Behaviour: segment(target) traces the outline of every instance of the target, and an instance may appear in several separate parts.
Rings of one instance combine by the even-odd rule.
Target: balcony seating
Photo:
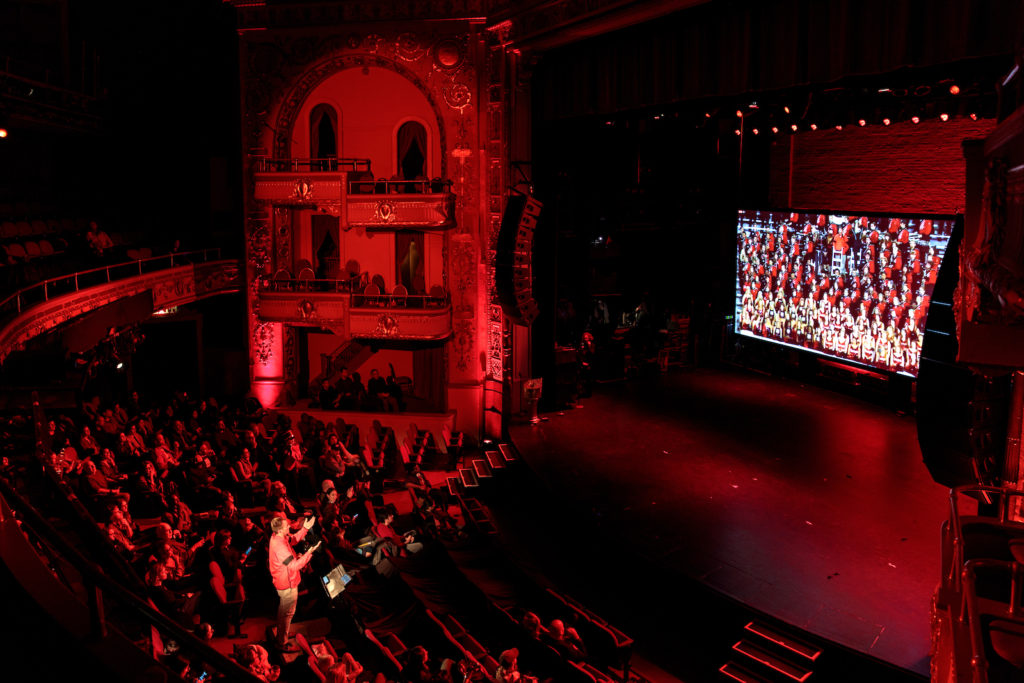
[[[428,298],[426,304],[427,307],[440,307],[444,306],[446,299],[446,294],[444,289],[440,285],[435,285],[430,288]]]
[[[297,263],[297,279],[301,281],[307,281],[316,279],[315,272],[310,261],[303,259]]]
[[[407,303],[408,289],[403,285],[398,283],[392,291],[392,306],[404,307]]]
[[[367,306],[377,306],[381,305],[381,289],[375,284],[371,282],[363,289],[363,295],[360,300],[357,301],[356,305]]]

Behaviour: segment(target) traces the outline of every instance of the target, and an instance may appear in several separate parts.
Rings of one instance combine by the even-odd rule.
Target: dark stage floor
[[[513,427],[512,438],[535,473],[585,514],[591,529],[564,529],[536,561],[546,571],[551,552],[580,552],[576,540],[598,538],[601,545],[586,554],[606,563],[608,584],[620,604],[650,605],[658,594],[651,581],[692,580],[796,627],[918,674],[928,675],[929,605],[939,574],[939,529],[946,512],[948,490],[930,480],[917,446],[913,418],[838,393],[743,371],[700,370],[639,382],[604,386],[579,408],[552,415],[542,425]],[[642,576],[630,571],[632,557],[645,569]],[[692,620],[695,615],[677,614],[676,621]],[[688,599],[674,596],[684,610]]]

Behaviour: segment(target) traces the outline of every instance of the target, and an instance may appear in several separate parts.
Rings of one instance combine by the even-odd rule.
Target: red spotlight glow
[[[784,108],[783,109],[786,114],[790,114],[790,109],[788,106],[784,106]]]
[[[948,113],[944,112],[940,114],[940,119],[944,122],[948,121],[949,117]]]
[[[705,112],[705,118],[711,118],[711,113],[709,112]]]
[[[737,136],[741,135],[741,131],[739,129],[735,129],[734,132]]]
[[[891,124],[891,119],[887,117],[882,119],[882,121],[885,126],[887,126]]]
[[[840,124],[838,124],[834,127],[837,131],[841,131],[843,128],[844,127]]]
[[[751,132],[755,135],[759,135],[759,129],[757,128],[753,128]]]
[[[972,112],[972,113],[969,114],[969,117],[973,120],[977,120],[978,117],[977,114]]]
[[[798,125],[794,123],[791,126],[792,131],[796,132],[798,129]]]
[[[772,130],[773,133],[777,134],[779,131],[778,127],[773,126],[771,130]]]
[[[918,124],[920,121],[920,117],[916,116],[912,116],[911,120],[914,124]]]
[[[960,89],[958,85],[954,84],[950,86],[949,90],[950,94],[955,95],[956,95],[960,93]]]
[[[810,125],[810,129],[813,131],[815,131],[817,130],[817,126],[815,123],[811,123]]]
[[[741,110],[737,110],[736,112],[736,116],[741,118],[743,117],[743,113]]]
[[[866,120],[864,119],[859,119],[858,121],[858,125],[862,127],[865,126],[866,126]]]
[[[6,138],[8,135],[8,130],[5,128],[0,128],[0,138]]]

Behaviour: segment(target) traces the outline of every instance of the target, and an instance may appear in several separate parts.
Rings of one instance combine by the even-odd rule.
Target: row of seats
[[[976,683],[1018,681],[1024,677],[1024,605],[1021,598],[1024,587],[1024,523],[1013,510],[1024,498],[1024,492],[985,486],[966,486],[951,491],[951,517],[943,526],[943,573],[939,604],[945,603],[952,626],[952,636],[956,648],[970,648],[970,656],[958,657],[958,661],[973,662],[971,669]]]
[[[84,233],[88,226],[89,220],[80,218],[78,219],[65,218],[61,219],[5,220],[0,223],[0,239],[9,239],[19,237],[37,237],[45,235],[68,234]]]
[[[33,259],[51,256],[62,253],[67,249],[68,244],[63,238],[53,237],[52,239],[42,238],[37,241],[29,239],[21,241],[12,241],[0,244],[3,256],[0,260],[0,265],[12,265],[17,263],[29,261]]]

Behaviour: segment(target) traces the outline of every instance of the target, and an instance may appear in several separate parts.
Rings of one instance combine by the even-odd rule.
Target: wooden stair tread
[[[733,650],[750,658],[778,672],[791,679],[802,683],[808,679],[813,672],[800,665],[790,661],[779,655],[773,653],[765,648],[745,640],[742,640],[733,645]]]
[[[752,621],[745,625],[744,629],[780,646],[791,652],[811,661],[815,661],[822,653],[821,649],[814,646],[800,639],[782,632],[779,630],[757,622]]]

